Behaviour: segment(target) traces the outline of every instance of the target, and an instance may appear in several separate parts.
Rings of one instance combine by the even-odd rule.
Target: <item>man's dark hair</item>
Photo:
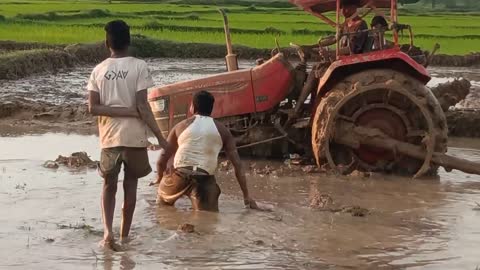
[[[107,41],[111,49],[116,50],[123,50],[127,48],[130,44],[131,39],[130,38],[130,28],[125,21],[121,20],[114,20],[106,24],[105,28]]]
[[[206,91],[201,91],[194,94],[193,99],[193,105],[195,113],[206,116],[210,116],[213,110],[214,103],[215,101],[214,96],[210,93]]]
[[[353,6],[360,7],[360,0],[342,0],[341,2],[341,6],[342,8],[346,6]]]
[[[384,28],[388,28],[388,24],[385,18],[382,16],[376,15],[378,16],[376,16],[372,19],[371,26],[373,27],[377,25],[381,25]]]

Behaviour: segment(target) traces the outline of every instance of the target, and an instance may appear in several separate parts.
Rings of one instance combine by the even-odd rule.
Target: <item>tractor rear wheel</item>
[[[430,165],[433,152],[445,153],[447,149],[448,130],[445,115],[437,100],[429,89],[419,81],[412,77],[397,71],[385,69],[376,69],[357,73],[349,76],[335,85],[321,100],[316,109],[312,130],[312,147],[318,165],[328,164],[331,168],[345,174],[354,170],[367,171],[376,171],[406,175],[412,175],[435,174],[438,168]],[[393,151],[361,145],[359,149],[352,149],[334,142],[338,125],[347,123],[379,130],[394,139],[412,144],[424,146],[426,153],[425,160],[419,160],[397,154]]]

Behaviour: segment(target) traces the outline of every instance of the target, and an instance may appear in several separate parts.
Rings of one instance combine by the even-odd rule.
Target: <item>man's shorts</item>
[[[158,191],[158,201],[163,204],[172,205],[182,196],[186,196],[190,198],[194,210],[218,211],[218,201],[221,191],[217,183],[214,175],[201,175],[190,173],[183,171],[175,170],[172,174],[164,177],[161,182]]]
[[[146,176],[153,171],[149,163],[147,148],[121,147],[114,147],[112,148],[106,148],[102,149],[99,167],[100,175],[104,178],[118,177],[123,163],[125,175],[134,178],[141,178]]]

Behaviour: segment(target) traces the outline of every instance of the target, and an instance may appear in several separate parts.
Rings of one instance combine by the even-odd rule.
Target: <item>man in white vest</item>
[[[191,199],[193,210],[218,211],[218,201],[221,191],[216,182],[214,175],[217,169],[219,152],[223,149],[226,155],[231,162],[235,170],[235,174],[243,194],[244,203],[247,208],[258,209],[255,201],[251,199],[248,191],[247,182],[237,150],[235,140],[229,130],[222,124],[211,117],[215,101],[213,95],[206,91],[202,91],[195,94],[193,98],[193,104],[194,116],[179,123],[172,129],[167,139],[170,146],[168,151],[162,151],[157,164],[157,184],[159,184],[157,201],[161,204],[172,205],[182,196],[187,196]],[[168,161],[174,155],[173,168],[169,176],[164,177]]]

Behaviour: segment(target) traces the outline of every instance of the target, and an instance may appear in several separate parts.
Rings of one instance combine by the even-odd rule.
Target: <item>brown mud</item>
[[[69,156],[65,156],[59,155],[55,161],[48,160],[44,163],[44,167],[54,169],[59,169],[60,165],[65,166],[72,169],[87,168],[94,169],[98,167],[98,161],[91,160],[90,156],[85,152],[75,152]]]
[[[101,216],[99,202],[102,183],[96,171],[88,168],[80,170],[61,167],[57,170],[42,168],[43,161],[57,155],[81,150],[91,154],[93,160],[99,159],[98,137],[60,134],[47,134],[42,136],[2,137],[0,143],[2,154],[0,161],[0,222],[2,226],[0,233],[0,268],[12,269],[97,269],[333,269],[474,269],[479,265],[477,248],[480,244],[479,231],[479,212],[474,210],[480,189],[477,177],[457,172],[447,173],[441,170],[438,178],[417,180],[373,174],[367,177],[330,175],[324,173],[304,174],[301,166],[265,161],[244,161],[259,169],[269,166],[271,174],[261,177],[249,169],[248,178],[251,194],[261,205],[270,207],[272,212],[260,212],[244,209],[239,188],[230,169],[219,172],[217,178],[222,191],[220,199],[220,213],[191,212],[189,199],[180,199],[175,208],[158,207],[155,203],[155,188],[147,186],[154,174],[139,181],[138,200],[130,242],[122,247],[123,252],[109,252],[96,247],[102,236]],[[451,154],[472,160],[480,161],[479,141],[456,141],[450,148]],[[123,194],[119,187],[118,206],[115,213],[114,230],[118,235]],[[159,152],[149,152],[151,164],[153,167]]]

